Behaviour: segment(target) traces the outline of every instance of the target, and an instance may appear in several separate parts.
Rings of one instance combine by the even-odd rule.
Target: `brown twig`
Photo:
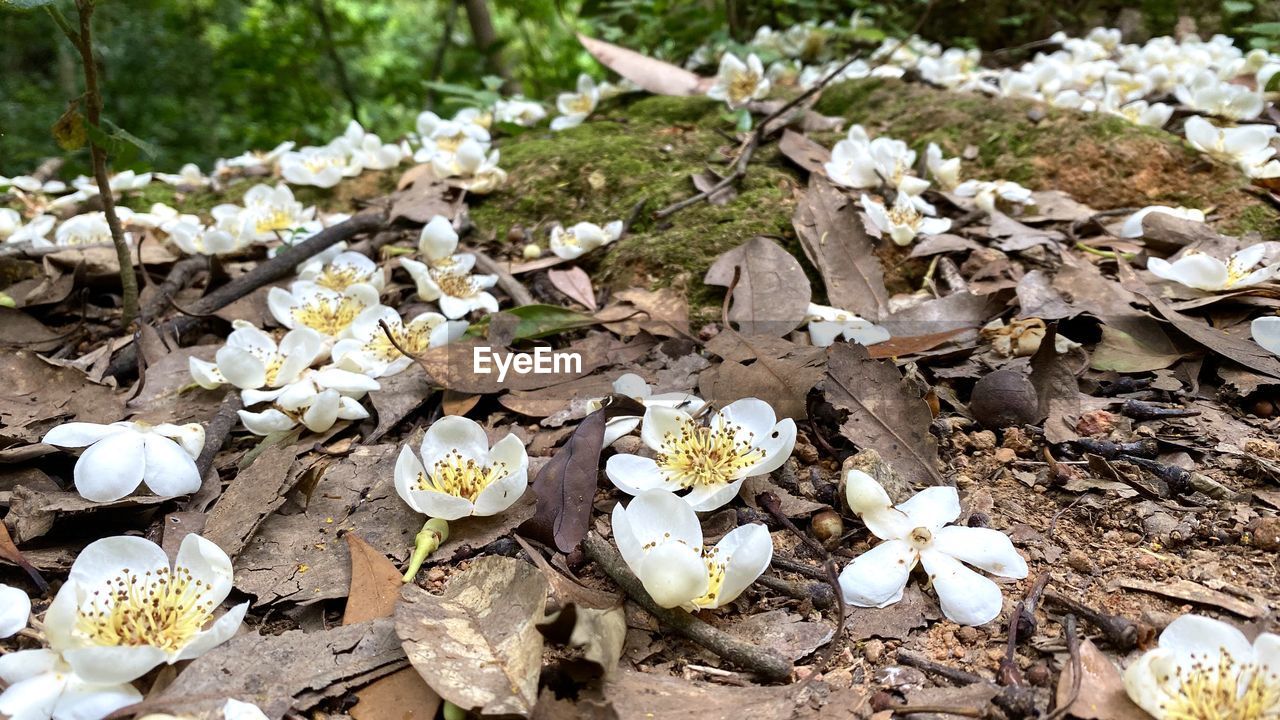
[[[187,502],[184,509],[189,510],[202,511],[217,497],[220,481],[215,473],[211,482],[209,477],[218,452],[222,449],[235,426],[238,420],[238,412],[243,406],[240,390],[233,387],[228,387],[226,394],[216,414],[205,429],[205,442],[201,452],[196,461],[197,470],[202,481],[202,486]]]
[[[664,608],[658,605],[647,592],[637,577],[629,570],[620,554],[608,542],[594,533],[589,533],[583,543],[584,552],[635,601],[665,625],[720,657],[745,670],[749,670],[774,681],[787,681],[794,670],[791,661],[770,649],[744,642],[710,625],[682,610]]]
[[[1107,614],[1089,607],[1077,601],[1052,590],[1047,590],[1044,596],[1046,602],[1063,608],[1073,615],[1078,615],[1099,629],[1113,646],[1121,650],[1129,650],[1135,648],[1144,633],[1142,626],[1119,616]]]
[[[921,655],[904,650],[899,650],[896,655],[897,662],[901,664],[916,668],[924,672],[942,677],[958,685],[964,686],[987,681],[979,675],[938,663],[928,659]]]
[[[1016,648],[1020,637],[1030,637],[1036,629],[1035,610],[1049,580],[1048,572],[1042,572],[1024,599],[1018,606],[1014,615],[1010,620],[1005,654],[999,666],[997,677],[1001,685],[1023,685],[1022,675],[1015,659]]]
[[[432,372],[420,356],[411,352],[401,344],[395,336],[386,320],[380,319],[378,324],[393,347],[406,357],[412,359],[424,372],[429,383],[434,383]]]
[[[483,252],[475,249],[470,250],[475,257],[475,266],[485,273],[497,275],[497,285],[506,292],[516,306],[521,306],[534,304],[535,300],[529,290],[495,260]]]
[[[985,714],[981,708],[970,706],[915,705],[904,705],[902,706],[892,706],[887,709],[896,715],[919,714],[936,714],[953,715],[965,717],[982,718]]]
[[[1082,679],[1082,662],[1080,652],[1080,646],[1076,624],[1076,618],[1074,614],[1067,614],[1064,619],[1066,640],[1069,653],[1072,671],[1072,681],[1069,695],[1066,701],[1046,716],[1045,720],[1058,720],[1066,715],[1079,696]]]
[[[837,602],[838,598],[827,583],[802,583],[792,582],[772,575],[761,575],[757,580],[758,584],[798,600],[811,602],[814,608],[818,610],[825,610]]]
[[[175,263],[162,283],[155,287],[155,293],[141,310],[141,322],[146,323],[161,314],[172,298],[192,281],[208,264],[207,258],[200,255],[195,255],[183,259]]]
[[[288,247],[274,257],[259,264],[252,270],[209,293],[191,306],[192,315],[206,315],[222,308],[260,288],[294,274],[297,265],[331,246],[381,226],[386,220],[385,211],[360,213],[347,220],[320,231],[303,242]],[[136,343],[124,347],[112,362],[107,373],[118,379],[132,372],[138,347]],[[178,335],[193,328],[200,320],[195,317],[179,317],[164,323],[159,329],[163,335]]]

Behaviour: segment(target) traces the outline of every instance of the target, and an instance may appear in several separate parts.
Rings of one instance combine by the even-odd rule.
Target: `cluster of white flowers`
[[[0,679],[6,687],[0,694],[0,714],[17,720],[100,718],[142,700],[142,695],[131,683],[158,666],[193,659],[234,637],[250,604],[241,603],[214,617],[233,587],[232,560],[215,544],[195,534],[185,536],[173,564],[161,547],[143,538],[128,536],[110,537],[91,543],[79,554],[39,626],[47,647],[13,652],[0,656]],[[0,636],[12,635],[28,625],[31,603],[22,591],[0,585]],[[246,719],[259,717],[237,702],[227,716]]]
[[[287,151],[280,155],[278,162],[282,177],[291,184],[331,188],[343,179],[357,176],[366,170],[384,170],[396,167],[408,156],[407,146],[394,143],[384,143],[378,135],[368,132],[356,121],[352,120],[343,134],[322,146],[309,146]]]
[[[446,120],[429,111],[419,114],[416,123],[418,148],[412,156],[417,163],[428,163],[438,178],[462,178],[462,183],[470,192],[482,194],[494,191],[506,181],[506,173],[498,165],[500,155],[496,149],[491,149],[490,127],[497,111],[481,111],[474,108],[460,110],[451,120]],[[518,104],[503,105],[502,110],[506,117],[532,117],[542,110],[540,105],[522,101]]]

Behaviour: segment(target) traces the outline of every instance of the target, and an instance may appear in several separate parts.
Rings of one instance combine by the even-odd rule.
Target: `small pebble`
[[[1253,545],[1260,549],[1273,552],[1280,549],[1280,517],[1262,517],[1251,524],[1250,529]]]
[[[971,645],[979,641],[982,637],[982,633],[975,627],[965,626],[958,629],[955,636],[963,643],[967,645]]]
[[[1005,447],[995,449],[994,458],[999,464],[1006,465],[1013,462],[1017,457],[1016,452],[1012,449]]]
[[[975,431],[970,436],[971,444],[974,449],[982,451],[986,451],[994,449],[996,445],[996,436],[994,432],[990,430]]]
[[[1088,574],[1092,574],[1095,569],[1095,564],[1088,554],[1078,549],[1070,551],[1067,557],[1067,565],[1078,572]]]
[[[876,639],[871,639],[863,647],[863,655],[866,660],[871,663],[878,663],[882,658],[884,653],[885,647],[884,643],[880,640]]]

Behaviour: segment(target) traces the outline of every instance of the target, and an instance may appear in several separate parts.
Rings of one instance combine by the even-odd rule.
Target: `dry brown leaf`
[[[870,237],[863,228],[858,211],[848,196],[824,177],[813,175],[810,179],[809,188],[797,204],[792,221],[806,256],[823,278],[829,304],[857,314],[873,322],[888,315],[888,292],[884,286],[883,269]]]
[[[705,370],[699,375],[699,390],[703,398],[720,407],[742,398],[755,397],[766,401],[773,407],[779,418],[801,419],[807,416],[806,401],[808,393],[821,378],[825,368],[825,351],[821,348],[795,345],[779,338],[768,336],[747,336],[725,328],[714,340],[716,350],[710,343],[707,349],[718,354],[723,353],[724,361]],[[754,360],[749,364],[741,363],[737,358]]]
[[[332,691],[344,692],[349,682],[359,679],[364,683],[402,665],[405,658],[391,619],[386,618],[317,632],[290,631],[274,636],[245,633],[197,658],[159,696],[148,700],[148,712],[169,711],[210,720],[222,720],[222,708],[229,697],[257,704],[268,717],[277,720],[290,710],[305,711]]]
[[[1052,322],[1047,328],[1039,348],[1030,361],[1031,369],[1030,379],[1037,393],[1040,415],[1045,418],[1044,429],[1046,438],[1052,443],[1065,442],[1079,437],[1074,428],[1082,409],[1078,382],[1076,376],[1064,357],[1056,351],[1057,324]]]
[[[76,492],[38,489],[32,487],[20,486],[14,490],[10,499],[10,510],[4,521],[13,525],[13,530],[19,542],[26,543],[49,532],[57,520],[66,517],[86,520],[91,516],[106,516],[114,512],[159,505],[168,499],[151,495],[133,495],[113,502],[101,503],[86,500]]]
[[[928,351],[951,340],[964,332],[964,327],[925,335],[893,337],[886,341],[879,343],[868,348],[869,354],[872,359],[895,358]]]
[[[1103,654],[1091,640],[1086,639],[1080,644],[1081,676],[1078,694],[1071,703],[1071,689],[1074,683],[1073,665],[1069,662],[1064,664],[1056,689],[1056,707],[1063,708],[1070,702],[1067,714],[1085,720],[1147,720],[1148,715],[1128,698],[1121,674],[1112,661]]]
[[[875,448],[889,465],[915,486],[945,484],[938,470],[937,443],[929,431],[933,417],[928,405],[913,386],[907,382],[892,362],[872,360],[864,347],[846,343],[837,343],[829,348],[827,374],[822,387],[828,402],[849,414],[839,429],[843,435],[860,448]]]
[[[1118,587],[1146,592],[1195,604],[1212,606],[1249,619],[1256,619],[1265,615],[1265,610],[1253,604],[1221,591],[1215,590],[1195,582],[1184,579],[1156,582],[1151,582],[1134,578],[1120,578],[1114,581]]]
[[[547,274],[548,279],[555,288],[576,302],[584,306],[588,311],[595,312],[598,308],[591,280],[587,273],[577,266],[564,270],[549,270]]]
[[[484,556],[473,562],[468,568],[453,574],[443,596],[435,596],[416,586],[407,586],[395,613],[396,631],[413,666],[438,695],[463,709],[487,715],[500,713],[528,716],[537,700],[543,641],[535,623],[543,617],[549,583],[537,569],[521,560],[499,556]]]
[[[5,378],[0,390],[0,424],[4,435],[17,443],[35,444],[55,425],[71,421],[106,423],[118,421],[124,414],[124,397],[109,387],[93,383],[79,370],[63,367],[53,367],[31,351],[0,353],[0,377]]]
[[[57,348],[66,340],[62,333],[53,330],[27,313],[16,309],[0,306],[0,346],[7,350],[23,349],[35,352],[44,352]]]
[[[751,686],[735,687],[729,692],[723,685],[695,683],[663,674],[625,671],[603,684],[602,691],[613,712],[610,716],[622,720],[742,720],[745,716],[755,720],[792,720],[796,711],[809,703],[797,696],[793,686]]]
[[[443,701],[423,680],[414,668],[404,668],[373,683],[355,693],[358,701],[349,714],[356,720],[434,720]]]
[[[370,546],[355,533],[347,533],[345,537],[351,557],[351,582],[343,617],[342,624],[349,625],[392,615],[403,586],[402,574],[384,555]]]
[[[578,33],[577,37],[587,51],[602,64],[647,91],[658,95],[681,96],[697,96],[705,94],[713,82],[714,78],[704,78],[682,68],[623,47]]]
[[[779,141],[779,150],[789,159],[803,169],[813,174],[825,176],[826,172],[824,165],[831,160],[831,154],[828,149],[800,133],[786,129]]]
[[[204,537],[218,545],[233,559],[237,557],[262,522],[284,503],[285,496],[296,477],[290,471],[299,450],[295,445],[278,443],[269,446],[246,468],[237,474],[208,515],[203,532]]]
[[[718,256],[705,274],[704,283],[734,288],[727,319],[738,324],[741,332],[747,335],[785,335],[804,321],[812,295],[808,278],[796,258],[769,238],[757,237]]]
[[[707,200],[711,204],[717,206],[723,206],[736,199],[738,193],[733,184],[723,187],[713,193],[712,191],[724,178],[710,170],[705,170],[691,175],[692,182],[696,189],[703,193],[710,193]]]
[[[641,288],[629,288],[618,292],[613,296],[626,304],[610,305],[596,314],[609,330],[623,336],[633,336],[643,331],[659,337],[686,337],[690,336],[688,304],[683,293],[668,287],[654,291]]]
[[[367,438],[365,443],[375,443],[423,404],[431,394],[431,387],[420,367],[415,364],[398,374],[379,379],[380,389],[371,391],[368,396],[377,415],[377,425]]]
[[[600,375],[593,375],[548,387],[530,391],[515,391],[501,395],[498,399],[502,406],[519,414],[535,418],[545,418],[567,408],[573,403],[578,402],[583,412],[579,417],[585,417],[586,403],[590,399],[601,398],[613,392],[613,381],[611,377]]]
[[[830,642],[834,634],[834,629],[829,623],[805,621],[802,616],[778,609],[752,615],[725,628],[726,632],[754,645],[770,648],[792,660],[797,661],[811,654],[820,647]]]
[[[1176,351],[1163,351],[1147,347],[1127,332],[1104,324],[1101,328],[1102,338],[1092,351],[1090,367],[1096,370],[1108,370],[1125,373],[1148,372],[1169,367],[1181,359],[1182,354]]]
[[[936,603],[927,597],[914,583],[905,589],[901,600],[885,608],[866,608],[848,607],[846,614],[846,630],[851,640],[863,640],[875,637],[886,639],[906,639],[914,629],[927,625],[929,619],[938,618]]]
[[[391,221],[403,219],[418,223],[428,223],[436,214],[452,219],[457,211],[457,201],[447,200],[451,189],[448,184],[436,178],[433,172],[420,171],[408,186],[391,195],[392,206],[390,214]],[[406,173],[414,172],[415,168]]]

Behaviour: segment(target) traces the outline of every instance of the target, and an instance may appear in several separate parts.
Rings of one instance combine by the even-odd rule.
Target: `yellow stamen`
[[[372,276],[372,272],[363,271],[354,266],[346,265],[342,266],[328,265],[313,281],[318,285],[340,293],[355,283],[368,282]]]
[[[182,648],[202,629],[212,616],[215,604],[206,597],[211,587],[202,580],[194,579],[188,569],[179,566],[171,572],[167,569],[138,575],[125,569],[103,589],[94,591],[85,605],[80,608],[75,626],[76,632],[88,638],[93,644],[101,646],[155,646],[170,653]]]
[[[364,350],[380,360],[391,362],[403,356],[396,344],[403,348],[413,355],[418,355],[425,351],[429,348],[430,336],[430,328],[422,328],[411,330],[400,323],[388,323],[391,333],[395,340],[394,345],[388,338],[386,333],[380,327],[364,346]]]
[[[669,432],[663,436],[661,451],[656,460],[659,467],[670,477],[686,488],[698,485],[712,486],[733,482],[742,470],[764,459],[766,453],[752,445],[753,433],[745,440],[737,440],[737,427],[727,424],[720,428],[701,426],[690,420],[685,420],[678,434]]]
[[[708,578],[708,590],[703,596],[693,599],[692,604],[696,607],[701,608],[714,606],[723,585],[727,564],[716,561],[717,548],[713,547],[703,550],[703,560],[707,568]]]
[[[465,458],[455,450],[443,459],[437,461],[427,474],[419,473],[417,481],[418,490],[441,492],[474,502],[478,496],[487,486],[506,475],[505,463],[498,462],[492,465],[483,465],[472,459]]]
[[[735,104],[743,103],[751,99],[759,86],[761,78],[758,74],[750,71],[744,71],[735,74],[729,84],[728,93],[730,101]]]
[[[345,296],[338,298],[315,297],[308,305],[292,308],[292,314],[296,323],[313,329],[325,335],[336,336],[348,327],[357,315],[366,308],[365,304],[352,297]]]
[[[575,96],[566,102],[570,114],[589,114],[593,109],[593,105],[589,95],[583,94]]]
[[[468,298],[477,294],[478,288],[469,275],[451,272],[437,273],[434,278],[443,295],[458,298]]]
[[[1273,671],[1250,664],[1237,662],[1224,650],[1217,664],[1208,664],[1193,657],[1193,664],[1185,673],[1180,667],[1177,672],[1179,677],[1177,689],[1169,694],[1169,699],[1162,705],[1164,720],[1274,720],[1280,716],[1280,677]],[[1162,679],[1162,686],[1169,687],[1167,677]]]
[[[254,227],[256,232],[260,234],[269,233],[277,231],[288,230],[294,226],[294,220],[292,214],[278,208],[272,208],[262,214],[257,216]]]

